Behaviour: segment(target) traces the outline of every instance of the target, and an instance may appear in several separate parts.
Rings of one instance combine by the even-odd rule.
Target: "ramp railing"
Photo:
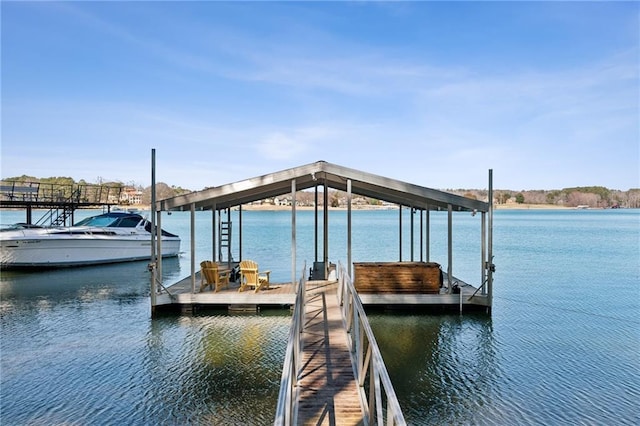
[[[338,278],[338,294],[342,315],[347,331],[347,338],[355,368],[356,379],[358,383],[362,404],[365,410],[365,419],[369,425],[407,425],[385,365],[362,304],[353,283],[344,266],[340,262]]]
[[[302,366],[302,335],[304,323],[306,280],[305,274],[306,270],[306,262],[305,264],[298,285],[291,326],[288,337],[288,342],[286,350],[278,400],[274,425],[277,426],[289,426],[297,424],[297,392],[298,376]]]

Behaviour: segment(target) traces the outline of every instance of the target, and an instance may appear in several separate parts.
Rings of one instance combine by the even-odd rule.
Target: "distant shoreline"
[[[494,204],[494,210],[575,210],[575,207],[571,207],[548,204],[523,204],[510,203],[506,204]],[[282,205],[280,206],[264,204],[260,205],[248,205],[242,205],[242,210],[247,211],[286,211],[291,210],[291,206]],[[354,205],[351,210],[381,211],[388,210],[398,210],[398,206],[394,205],[390,206]],[[297,206],[295,210],[304,211],[310,211],[314,210],[314,206]],[[332,211],[346,211],[347,207],[342,206],[340,207],[328,207]],[[138,210],[149,210],[151,206],[138,206]],[[321,205],[317,209],[322,210]],[[594,210],[599,208],[590,208]],[[132,208],[130,205],[128,208]]]
[[[577,210],[578,208],[574,207],[562,206],[550,204],[526,204],[509,203],[507,204],[494,204],[494,210]],[[291,210],[291,206],[284,205],[280,206],[264,204],[262,205],[248,205],[242,205],[243,211],[286,211]],[[150,211],[150,205],[116,205],[111,207],[111,211],[118,211],[118,210],[135,212],[142,211]],[[389,210],[398,210],[398,205],[374,206],[368,205],[364,206],[360,205],[353,205],[352,210],[368,211]],[[298,206],[295,210],[304,211],[314,211],[314,206]],[[332,211],[346,211],[347,207],[328,207]],[[1,210],[25,210],[22,208],[7,208]],[[588,210],[600,210],[604,208],[593,207]],[[92,209],[95,210],[101,209],[100,206]],[[48,210],[46,209],[36,209],[39,210]],[[321,210],[321,206],[317,209]]]

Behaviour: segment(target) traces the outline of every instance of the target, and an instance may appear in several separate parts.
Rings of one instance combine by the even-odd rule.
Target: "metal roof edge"
[[[219,202],[221,206],[232,206],[262,199],[290,191],[289,181],[302,179],[300,189],[305,189],[313,186],[316,180],[325,180],[335,185],[327,185],[334,188],[338,179],[346,185],[346,180],[351,180],[354,194],[359,190],[367,194],[373,194],[379,199],[422,208],[432,205],[441,208],[451,204],[455,210],[467,210],[488,211],[489,203],[387,177],[370,173],[320,160],[315,162],[255,177],[168,198],[157,202],[158,210],[183,210],[192,204],[196,204],[197,208],[204,208]]]

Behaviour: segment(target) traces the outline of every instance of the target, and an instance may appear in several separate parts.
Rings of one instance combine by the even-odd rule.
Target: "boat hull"
[[[110,237],[95,237],[71,236],[70,238],[58,239],[32,238],[21,238],[9,239],[0,241],[0,268],[7,269],[52,268],[102,264],[144,260],[151,260],[151,239],[146,236],[138,236],[118,238]],[[180,248],[180,239],[162,239],[162,257],[178,256]]]

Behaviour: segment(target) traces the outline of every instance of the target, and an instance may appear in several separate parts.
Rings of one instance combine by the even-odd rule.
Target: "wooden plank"
[[[351,356],[348,348],[346,335],[337,299],[335,284],[325,284],[314,288],[313,283],[309,283],[305,308],[305,325],[303,336],[302,370],[298,386],[298,424],[307,425],[354,425],[363,424],[363,414],[358,387],[353,371]]]

